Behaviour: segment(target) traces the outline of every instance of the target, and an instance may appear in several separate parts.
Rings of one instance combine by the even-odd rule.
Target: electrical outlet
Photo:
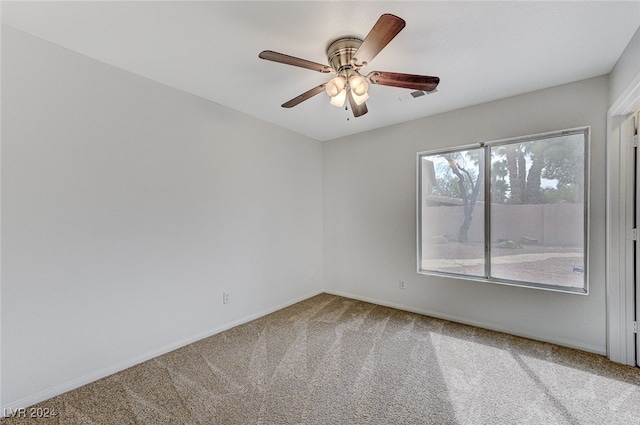
[[[406,289],[405,282],[406,281],[400,280],[399,281],[399,288],[403,290],[405,290]]]
[[[223,304],[226,304],[230,302],[229,298],[229,294],[227,293],[223,293]]]

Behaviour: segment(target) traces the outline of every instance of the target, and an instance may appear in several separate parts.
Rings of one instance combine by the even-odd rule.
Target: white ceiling
[[[640,24],[640,1],[614,2],[519,2],[451,2],[305,1],[283,2],[262,1],[246,2],[131,1],[125,2],[12,2],[2,1],[2,23],[104,62],[320,140],[327,140],[489,101],[609,73]],[[407,97],[410,90],[379,86],[370,88],[369,114],[347,121],[347,112],[329,105],[329,97],[322,93],[291,109],[280,108],[280,104],[331,78],[326,74],[258,59],[261,50],[271,50],[326,64],[326,48],[331,41],[345,35],[364,37],[382,13],[392,13],[406,19],[406,27],[365,69],[440,76],[441,80],[437,93],[415,99]]]

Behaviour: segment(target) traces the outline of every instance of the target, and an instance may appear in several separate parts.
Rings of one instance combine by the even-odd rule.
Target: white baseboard
[[[212,329],[178,341],[144,354],[97,371],[54,387],[6,404],[1,407],[0,418],[5,416],[5,414],[21,408],[25,408],[98,380],[174,350],[240,325],[249,322],[320,294],[324,292],[323,290],[317,290],[284,303],[261,311],[242,318],[219,326]]]
[[[554,344],[606,356],[606,347],[600,347],[584,344],[576,341],[554,338],[543,335],[533,334],[491,323],[486,323],[457,316],[434,311],[382,300],[339,291],[325,290],[326,293],[362,301],[393,308],[458,323],[509,334],[530,339]]]

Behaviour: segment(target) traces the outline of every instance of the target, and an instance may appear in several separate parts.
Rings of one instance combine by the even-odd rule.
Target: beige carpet
[[[615,364],[600,356],[326,294],[322,294],[262,318],[211,337],[42,403],[37,406],[57,410],[58,416],[38,422],[10,419],[0,421],[1,425],[18,423],[77,424],[337,424],[640,424],[640,369]]]

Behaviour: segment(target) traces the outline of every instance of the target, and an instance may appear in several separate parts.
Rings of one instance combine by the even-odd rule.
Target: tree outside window
[[[419,271],[478,277],[504,283],[521,284],[580,293],[586,292],[586,199],[588,128],[579,129],[487,143],[481,146],[419,154]],[[486,204],[485,187],[489,190],[490,203]]]

